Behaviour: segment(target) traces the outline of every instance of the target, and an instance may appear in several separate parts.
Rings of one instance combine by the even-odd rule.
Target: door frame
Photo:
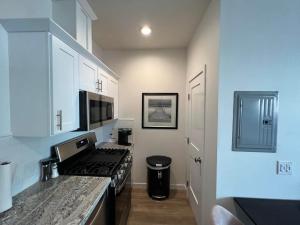
[[[187,87],[186,91],[188,99],[186,106],[187,116],[186,123],[187,127],[186,132],[186,141],[187,139],[186,151],[187,155],[186,160],[186,173],[187,187],[186,185],[187,193],[187,197],[190,204],[189,194],[190,196],[190,168],[189,159],[190,155],[189,151],[190,139],[190,118],[191,120],[190,111],[190,83],[198,77],[203,75],[204,77],[204,128],[203,157],[202,161],[203,167],[203,176],[201,176],[201,186],[203,187],[204,176],[205,174],[205,154],[206,150],[205,146],[206,140],[206,100],[207,76],[206,78],[207,72],[207,65],[205,64],[201,71],[197,74],[193,76],[188,77],[187,83]],[[203,213],[203,188],[202,189],[201,187],[200,196],[200,201],[202,202],[199,202],[200,208],[200,220],[202,223]],[[198,221],[195,218],[196,222]]]

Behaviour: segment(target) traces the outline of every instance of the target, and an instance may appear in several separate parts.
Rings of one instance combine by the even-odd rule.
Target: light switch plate
[[[292,162],[290,161],[277,161],[277,174],[280,175],[291,175],[292,173]]]

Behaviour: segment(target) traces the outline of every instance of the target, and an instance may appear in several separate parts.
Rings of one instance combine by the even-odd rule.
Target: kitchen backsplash
[[[14,137],[10,136],[6,137],[0,137],[0,161],[4,160],[13,162],[13,173],[12,190],[13,196],[17,194],[38,181],[40,176],[40,170],[39,161],[42,159],[50,156],[50,148],[51,146],[82,134],[86,132],[71,132],[62,134],[51,137],[43,138],[36,138]],[[95,130],[97,136],[98,142],[102,142],[110,138],[110,134],[115,123],[111,123],[104,126]]]

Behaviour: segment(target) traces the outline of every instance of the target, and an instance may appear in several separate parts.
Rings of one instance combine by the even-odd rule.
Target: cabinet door
[[[52,35],[52,117],[52,134],[56,134],[69,131],[76,130],[79,126],[79,122],[78,118],[79,114],[79,108],[78,103],[79,99],[78,72],[78,53],[55,37]]]
[[[119,88],[118,81],[119,80],[112,80],[113,86],[113,91],[114,95],[113,93],[114,103],[114,119],[118,119],[119,101],[119,98],[118,97],[119,91],[118,86]]]
[[[98,93],[99,88],[97,82],[97,66],[93,63],[85,58],[81,56],[79,58],[79,69],[80,85],[80,89],[83,90],[95,93]]]
[[[109,76],[105,71],[98,67],[98,75],[99,83],[100,93],[104,95],[108,95],[108,88]]]
[[[88,24],[88,17],[84,11],[79,4],[78,2],[76,5],[76,38],[79,43],[85,48],[89,47],[88,46]]]
[[[118,119],[118,80],[117,80],[112,77],[110,77],[108,85],[108,96],[113,97],[114,99],[114,119]]]

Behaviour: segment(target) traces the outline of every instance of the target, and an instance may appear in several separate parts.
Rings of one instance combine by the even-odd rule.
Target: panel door
[[[78,70],[78,53],[55,37],[52,35],[52,134],[56,134],[69,131],[76,130],[79,126],[79,122],[78,118],[79,114],[79,110],[78,103],[79,99]]]
[[[205,77],[204,73],[203,73],[193,79],[189,83],[189,89],[188,118],[189,145],[188,152],[188,173],[189,185],[188,190],[189,200],[196,219],[198,224],[200,224],[201,205],[202,189],[202,180],[203,172],[204,154],[205,120]]]
[[[98,93],[99,89],[99,85],[97,83],[97,66],[93,63],[87,59],[81,56],[79,58],[79,69],[80,85],[80,89],[83,90],[95,93]]]
[[[115,78],[110,77],[109,81],[108,90],[108,96],[113,97],[114,99],[114,119],[118,119],[118,107],[119,109],[118,104],[118,80],[114,79]]]
[[[79,43],[85,48],[88,49],[88,34],[89,30],[88,27],[89,23],[87,14],[84,11],[81,7],[79,3],[77,3],[76,6],[76,38]]]

